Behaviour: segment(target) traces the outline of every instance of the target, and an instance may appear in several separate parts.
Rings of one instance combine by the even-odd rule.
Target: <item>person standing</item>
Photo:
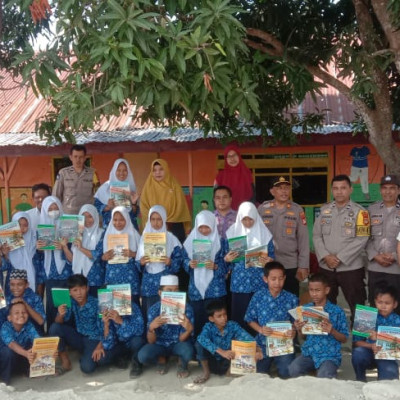
[[[41,211],[42,203],[45,198],[51,195],[51,187],[45,183],[39,183],[32,186],[32,200],[36,207],[30,209],[26,211],[30,218],[32,228],[35,232],[39,222]]]
[[[69,158],[72,162],[72,166],[62,168],[58,173],[52,194],[60,199],[65,214],[70,214],[77,215],[81,207],[85,204],[93,204],[93,191],[95,178],[95,169],[85,166],[86,156],[86,148],[82,145],[75,145],[71,147]]]
[[[213,194],[213,198],[215,206],[214,214],[216,218],[218,232],[221,239],[226,239],[226,232],[230,226],[234,224],[236,219],[237,212],[231,208],[232,200],[232,193],[230,188],[226,186],[218,186],[214,188]]]
[[[331,302],[336,304],[339,286],[341,287],[350,309],[353,322],[356,304],[365,304],[366,294],[364,280],[365,276],[363,251],[368,241],[370,229],[370,218],[367,210],[349,199],[353,189],[348,175],[337,175],[332,179],[331,186],[333,201],[322,206],[320,214],[314,223],[313,234],[313,241],[321,272],[328,279],[330,290],[328,297]]]
[[[398,197],[400,193],[399,182],[397,176],[393,175],[387,175],[381,178],[380,186],[381,200],[369,206],[368,210],[370,214],[371,222],[371,236],[367,244],[368,264],[368,297],[370,305],[375,307],[374,295],[377,282],[382,281],[395,287],[398,293],[400,292],[400,266],[396,255],[397,242],[396,238],[400,231],[400,204]],[[397,305],[396,311],[398,314],[400,310]]]
[[[299,282],[307,278],[309,273],[309,260],[310,256],[309,247],[309,237],[305,214],[303,208],[290,200],[291,185],[288,177],[281,176],[274,179],[272,187],[270,191],[274,199],[263,203],[258,207],[258,211],[265,225],[272,232],[275,248],[275,260],[283,264],[286,270],[286,277],[284,289],[299,297]]]

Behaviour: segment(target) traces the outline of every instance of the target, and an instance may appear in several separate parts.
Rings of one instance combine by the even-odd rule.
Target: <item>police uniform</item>
[[[382,281],[386,282],[397,289],[400,294],[400,266],[397,257],[397,236],[400,231],[400,203],[398,200],[395,206],[387,209],[382,200],[371,205],[368,209],[371,220],[371,236],[367,244],[368,266],[368,278],[369,300],[371,305],[375,305],[374,298],[374,287],[378,281]],[[374,257],[381,253],[390,253],[396,261],[388,267],[384,267],[374,260]]]
[[[328,298],[331,302],[336,303],[339,285],[340,286],[348,303],[353,317],[356,304],[364,304],[366,299],[366,294],[364,281],[365,275],[363,250],[366,246],[369,237],[370,221],[368,212],[361,206],[349,200],[346,206],[339,209],[334,201],[321,207],[321,212],[315,222],[313,230],[313,241],[316,254],[321,271],[328,279],[330,283],[330,291]],[[331,254],[336,256],[341,261],[339,265],[336,269],[329,268],[323,257]]]
[[[78,214],[79,211],[82,205],[87,204],[93,204],[93,192],[95,169],[85,166],[79,175],[75,170],[73,166],[69,166],[60,170],[53,188],[52,194],[60,199],[63,207],[63,212],[66,214]]]
[[[286,277],[284,289],[289,291],[299,296],[299,283],[296,277],[297,268],[309,269],[309,235],[304,211],[301,206],[289,200],[283,208],[277,208],[276,203],[273,199],[272,201],[266,201],[258,207],[258,211],[265,225],[272,232],[275,248],[275,259],[284,265],[286,269]]]

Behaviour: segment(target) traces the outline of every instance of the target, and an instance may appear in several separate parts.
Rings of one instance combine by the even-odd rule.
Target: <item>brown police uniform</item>
[[[264,202],[259,206],[258,211],[265,225],[272,232],[275,249],[275,259],[284,265],[287,270],[287,275],[285,285],[285,289],[295,294],[299,295],[299,283],[295,277],[298,268],[309,269],[309,258],[310,254],[309,247],[309,235],[304,211],[301,206],[289,200],[283,208],[277,208],[274,200]]]
[[[93,190],[95,169],[85,166],[79,175],[71,165],[60,170],[53,188],[52,194],[60,199],[63,207],[63,212],[66,214],[78,214],[79,211],[82,205],[87,204],[93,204]]]
[[[365,275],[363,250],[365,249],[369,237],[370,223],[369,214],[363,207],[356,203],[349,201],[345,207],[339,209],[334,201],[321,207],[321,212],[314,224],[313,233],[313,241],[316,254],[322,273],[327,276],[330,283],[331,289],[328,296],[329,300],[335,303],[337,298],[339,285],[340,286],[348,303],[353,317],[356,304],[364,304],[366,299],[366,294],[364,282]],[[334,255],[342,261],[336,269],[330,269],[323,258],[330,254]]]

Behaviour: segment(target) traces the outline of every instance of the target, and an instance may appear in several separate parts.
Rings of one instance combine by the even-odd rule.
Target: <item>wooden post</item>
[[[4,156],[3,161],[3,175],[5,190],[5,202],[6,208],[7,222],[11,221],[12,216],[11,213],[11,206],[10,185],[10,179],[14,171],[17,164],[18,159],[17,157],[13,158],[12,159],[11,164],[12,165],[8,166],[8,158]],[[3,223],[5,222],[4,220]]]

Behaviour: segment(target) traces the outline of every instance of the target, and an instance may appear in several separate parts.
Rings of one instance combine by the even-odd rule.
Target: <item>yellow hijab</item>
[[[150,173],[144,185],[141,195],[140,200],[141,220],[146,222],[148,218],[148,214],[151,207],[157,205],[162,205],[165,209],[167,213],[167,222],[173,222],[171,223],[181,222],[186,223],[183,225],[191,225],[191,218],[185,196],[178,181],[171,175],[168,164],[164,159],[157,159],[152,162]],[[156,181],[153,176],[153,168],[156,163],[162,166],[165,172],[164,180],[160,181]]]

